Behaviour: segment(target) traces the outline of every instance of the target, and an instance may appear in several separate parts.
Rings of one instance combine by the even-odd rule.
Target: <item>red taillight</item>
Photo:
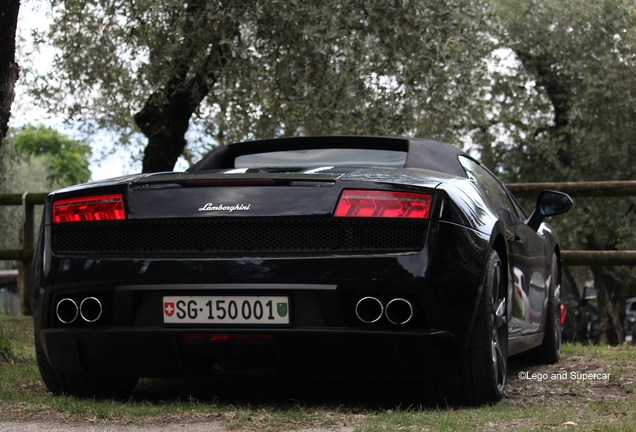
[[[340,217],[372,217],[395,218],[428,218],[432,199],[431,195],[415,193],[386,191],[360,190],[344,190],[341,196],[335,212],[333,216]]]
[[[560,323],[562,327],[565,323],[567,311],[567,305],[563,303],[560,303]]]
[[[75,198],[56,201],[53,204],[53,223],[79,222],[90,221],[122,220],[126,218],[122,195],[120,194],[113,194],[109,195],[103,195]]]

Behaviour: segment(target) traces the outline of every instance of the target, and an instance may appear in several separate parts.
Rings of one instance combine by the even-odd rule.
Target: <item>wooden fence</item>
[[[32,269],[32,260],[35,236],[34,207],[43,204],[47,193],[24,193],[22,194],[8,194],[0,195],[0,206],[22,206],[24,214],[22,236],[22,245],[21,249],[0,250],[0,260],[14,260],[18,262],[18,287],[23,315],[30,313],[30,302],[28,296],[31,287]],[[553,190],[565,192],[574,197],[613,197],[636,196],[636,181],[614,181],[612,182],[529,183],[507,184],[509,189],[516,197],[534,197],[542,190]],[[575,266],[636,266],[636,251],[604,251],[566,250],[561,253],[564,265]]]
[[[636,181],[608,181],[606,182],[574,182],[552,183],[527,183],[507,184],[508,189],[516,196],[520,198],[529,198],[534,197],[542,190],[553,190],[568,193],[572,198],[583,197],[599,197],[597,198],[636,196]],[[636,266],[636,251],[600,251],[578,250],[564,250],[562,254],[563,264],[570,266]]]
[[[35,229],[34,206],[43,204],[47,195],[46,193],[26,193],[20,194],[8,194],[0,195],[0,206],[22,206],[23,210],[23,224],[21,236],[22,249],[0,250],[0,260],[14,260],[18,262],[18,278],[17,282],[22,314],[30,314],[30,303],[29,294],[31,290],[33,269],[32,268],[32,259],[34,247],[35,235]]]

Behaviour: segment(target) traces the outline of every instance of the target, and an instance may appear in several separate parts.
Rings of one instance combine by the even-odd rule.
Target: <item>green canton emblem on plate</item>
[[[285,317],[288,313],[288,304],[286,303],[280,302],[282,303],[277,303],[277,311],[280,317]]]

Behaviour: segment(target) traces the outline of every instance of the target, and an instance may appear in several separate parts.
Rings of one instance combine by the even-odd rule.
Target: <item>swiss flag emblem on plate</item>
[[[175,306],[173,302],[165,302],[164,305],[164,314],[169,317],[173,316],[173,315],[175,311]]]

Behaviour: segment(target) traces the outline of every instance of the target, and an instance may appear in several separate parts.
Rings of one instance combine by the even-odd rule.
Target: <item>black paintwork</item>
[[[216,365],[226,369],[263,365],[307,373],[319,366],[330,373],[343,367],[365,373],[377,371],[412,372],[427,367],[452,367],[470,335],[488,252],[496,248],[508,268],[510,355],[541,344],[552,255],[560,253],[557,238],[550,227],[542,223],[536,231],[525,223],[527,216],[520,210],[515,214],[490,206],[479,186],[467,176],[457,158],[468,157],[451,145],[425,140],[361,137],[314,137],[241,143],[217,149],[185,173],[142,174],[66,188],[48,195],[35,261],[37,290],[33,294],[36,334],[53,370],[86,374],[177,377],[212,373]],[[57,199],[120,192],[124,197],[128,222],[191,220],[214,222],[230,218],[249,223],[268,218],[312,218],[330,220],[343,188],[426,192],[434,196],[430,221],[422,224],[425,242],[418,250],[387,252],[254,252],[247,249],[220,253],[180,253],[176,250],[119,254],[97,246],[91,253],[55,253],[50,205]],[[291,325],[267,328],[255,327],[172,326],[162,323],[162,299],[163,295],[289,295],[291,304]],[[228,174],[234,156],[259,149],[310,148],[333,145],[334,141],[353,148],[399,148],[409,151],[405,169],[331,168],[313,173],[298,172],[284,173],[253,172]],[[398,297],[410,300],[414,308],[414,320],[401,327],[385,322],[362,324],[354,314],[355,303],[365,295],[387,300]],[[88,296],[100,297],[105,307],[101,318],[95,323],[76,322],[67,326],[56,319],[55,306],[62,297],[80,300]],[[272,340],[246,343],[184,343],[184,334],[264,334]],[[249,205],[249,211],[219,212],[198,211],[208,203]]]

